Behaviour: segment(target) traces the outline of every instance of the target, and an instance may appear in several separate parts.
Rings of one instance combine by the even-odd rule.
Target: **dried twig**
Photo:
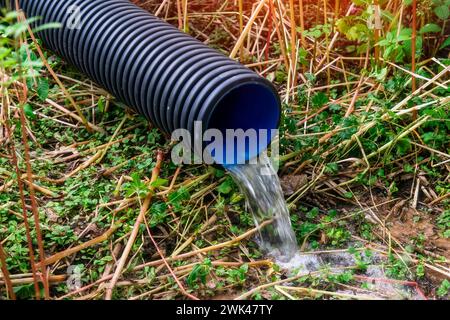
[[[131,234],[128,240],[125,248],[120,259],[116,268],[113,276],[109,285],[106,289],[105,298],[106,300],[110,300],[112,298],[112,294],[114,287],[118,280],[121,275],[129,254],[135,241],[139,231],[140,226],[144,220],[144,217],[149,207],[151,200],[153,196],[154,187],[150,185],[149,193],[145,198],[140,210],[138,217],[135,223]],[[150,184],[154,182],[158,178],[163,158],[162,152],[158,152],[157,157],[157,162],[153,170],[151,179]]]

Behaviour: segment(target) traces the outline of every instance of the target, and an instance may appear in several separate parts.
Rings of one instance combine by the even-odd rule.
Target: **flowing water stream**
[[[329,267],[329,272],[340,273],[345,269],[354,266],[356,262],[354,255],[348,252],[324,253],[320,254],[308,253],[301,253],[297,245],[295,234],[291,225],[289,213],[280,184],[278,176],[266,155],[261,155],[258,164],[251,164],[226,166],[231,175],[246,198],[247,204],[252,214],[256,225],[261,227],[257,241],[263,251],[274,259],[277,264],[291,274],[307,274],[311,272],[320,270],[325,265]],[[369,266],[365,273],[366,277],[378,279],[373,285],[372,291],[365,293],[368,297],[379,299],[391,298],[400,299],[423,299],[423,294],[417,290],[408,286],[392,284],[389,280],[383,281],[386,276],[381,266],[382,256],[376,255],[370,257],[364,257]],[[351,290],[347,292],[340,290],[346,294],[355,294]]]
[[[272,220],[272,222],[261,228],[259,233],[258,242],[263,251],[272,256],[278,261],[283,262],[288,262],[294,257],[298,250],[295,234],[291,225],[289,213],[280,184],[278,176],[266,155],[261,155],[257,164],[248,164],[228,166],[227,168],[242,192],[245,196],[256,225],[259,226],[266,221]]]

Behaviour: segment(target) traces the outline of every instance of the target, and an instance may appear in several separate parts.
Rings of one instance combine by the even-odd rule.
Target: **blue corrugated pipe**
[[[38,33],[46,48],[50,49],[75,66],[121,101],[148,119],[156,126],[168,134],[179,128],[188,129],[193,136],[194,121],[201,121],[203,129],[216,128],[223,132],[227,129],[277,129],[280,117],[280,100],[276,91],[272,84],[247,68],[147,12],[126,0],[20,0],[19,2],[27,17],[41,16],[36,25],[54,22],[60,23],[62,27],[44,30]],[[258,142],[257,153],[265,149],[273,137],[269,135],[267,140]],[[247,148],[245,153],[236,156],[233,161],[253,158],[256,154],[250,154]],[[79,10],[80,24],[73,26],[74,13]]]

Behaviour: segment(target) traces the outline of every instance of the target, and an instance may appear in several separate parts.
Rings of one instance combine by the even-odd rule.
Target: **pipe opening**
[[[254,158],[266,149],[275,135],[272,129],[277,129],[280,118],[280,104],[278,96],[274,89],[267,84],[259,82],[243,83],[232,89],[222,97],[213,110],[209,120],[207,129],[217,129],[222,133],[223,139],[223,151],[218,153],[216,149],[210,151],[216,163],[226,166],[245,163],[249,160]],[[232,134],[227,130],[232,129]]]

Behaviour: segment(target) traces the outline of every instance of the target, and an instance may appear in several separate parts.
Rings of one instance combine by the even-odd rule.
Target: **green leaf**
[[[315,207],[310,210],[310,211],[306,213],[306,217],[309,219],[313,219],[317,217],[319,214],[320,213],[319,208]]]
[[[432,142],[434,141],[436,136],[434,132],[426,132],[428,133],[424,133],[422,136],[423,141],[427,144]]]
[[[105,98],[102,96],[101,96],[98,101],[98,107],[100,112],[103,113],[104,113],[105,109]]]
[[[203,263],[195,265],[190,273],[187,278],[186,281],[189,287],[194,288],[199,279],[204,285],[206,282],[206,278],[210,272],[212,264],[211,263],[210,259],[205,259]]]
[[[450,10],[448,6],[444,4],[444,5],[439,6],[434,9],[434,13],[442,20],[444,20],[448,19],[450,12]]]
[[[404,138],[399,140],[398,139],[396,146],[396,150],[399,155],[404,155],[411,150],[411,143],[408,138]]]
[[[33,109],[30,104],[25,104],[23,108],[24,108],[25,116],[30,119],[34,119],[36,118],[36,114],[35,116]]]
[[[411,50],[412,48],[412,40],[410,39],[405,41],[402,47],[403,47],[403,52],[401,51],[398,53],[404,53],[407,56],[411,56],[412,52]],[[423,40],[422,36],[417,36],[416,39],[416,57],[420,56],[422,50],[423,44]]]
[[[403,167],[404,172],[406,173],[410,173],[414,172],[414,168],[413,166],[409,164],[405,164]]]
[[[356,24],[350,28],[346,34],[346,36],[349,40],[354,41],[359,40],[365,36],[369,31],[368,27],[366,25],[359,23]]]
[[[385,46],[389,44],[389,41],[385,39],[384,39],[380,41],[375,45],[382,46],[382,47]]]
[[[326,163],[325,171],[326,173],[330,173],[333,174],[338,172],[339,170],[338,164],[336,163],[328,163],[327,165]]]
[[[450,35],[442,44],[439,48],[440,49],[446,48],[446,47],[450,46]]]
[[[225,175],[225,171],[224,170],[216,169],[215,168],[214,173],[216,178],[221,178]]]
[[[51,29],[58,29],[62,27],[62,24],[57,22],[52,22],[54,23],[48,23],[37,27],[33,29],[33,32],[36,33],[40,31]]]
[[[167,207],[167,206],[165,202],[157,202],[151,205],[150,211],[152,214],[161,215],[165,213],[166,213]]]
[[[230,193],[232,190],[232,182],[229,178],[219,185],[218,189],[217,189],[219,193],[226,194]]]
[[[313,106],[317,107],[321,107],[325,105],[329,100],[326,94],[322,92],[317,92],[312,98],[312,102]]]
[[[179,212],[179,211],[183,210],[182,202],[189,199],[190,195],[188,191],[185,187],[180,187],[179,189],[169,194],[168,199],[170,204],[172,205],[175,212]]]
[[[412,4],[412,0],[404,0],[403,2],[405,6],[408,6]]]
[[[376,78],[379,82],[381,82],[385,80],[388,73],[388,68],[384,67],[379,70],[376,70],[369,75],[372,76]]]
[[[343,108],[338,104],[331,104],[329,108],[332,111],[337,112],[341,110]]]
[[[439,32],[441,31],[441,27],[437,25],[432,23],[428,23],[420,29],[419,33],[422,34],[428,33]]]
[[[353,198],[353,193],[351,192],[345,192],[344,195],[345,198],[349,199]]]
[[[440,297],[444,297],[445,296],[449,293],[450,287],[450,283],[446,278],[441,284],[437,291],[437,295]]]
[[[135,194],[139,196],[143,196],[147,194],[148,190],[147,185],[142,181],[141,180],[139,175],[136,171],[135,173],[131,174],[132,181],[128,183],[124,184],[124,189],[126,192],[127,197],[129,197]]]
[[[412,29],[410,28],[404,28],[402,29],[401,29],[399,34],[402,35],[407,36],[411,36],[412,34]]]
[[[397,38],[396,39],[397,42],[405,41],[406,40],[410,40],[412,36],[412,29],[408,28],[406,28],[401,30]]]
[[[152,181],[151,186],[156,188],[162,186],[167,185],[168,181],[167,179],[157,178],[153,183]]]
[[[347,22],[345,18],[341,18],[336,21],[336,26],[339,32],[344,34],[347,33],[350,28],[350,27]]]
[[[40,99],[43,101],[46,99],[47,99],[49,92],[49,84],[47,78],[39,78],[38,80],[37,93]]]
[[[158,202],[156,203],[155,203],[151,206],[150,211],[151,215],[149,223],[152,228],[164,222],[168,216],[167,210],[168,208],[166,203],[162,202]]]

